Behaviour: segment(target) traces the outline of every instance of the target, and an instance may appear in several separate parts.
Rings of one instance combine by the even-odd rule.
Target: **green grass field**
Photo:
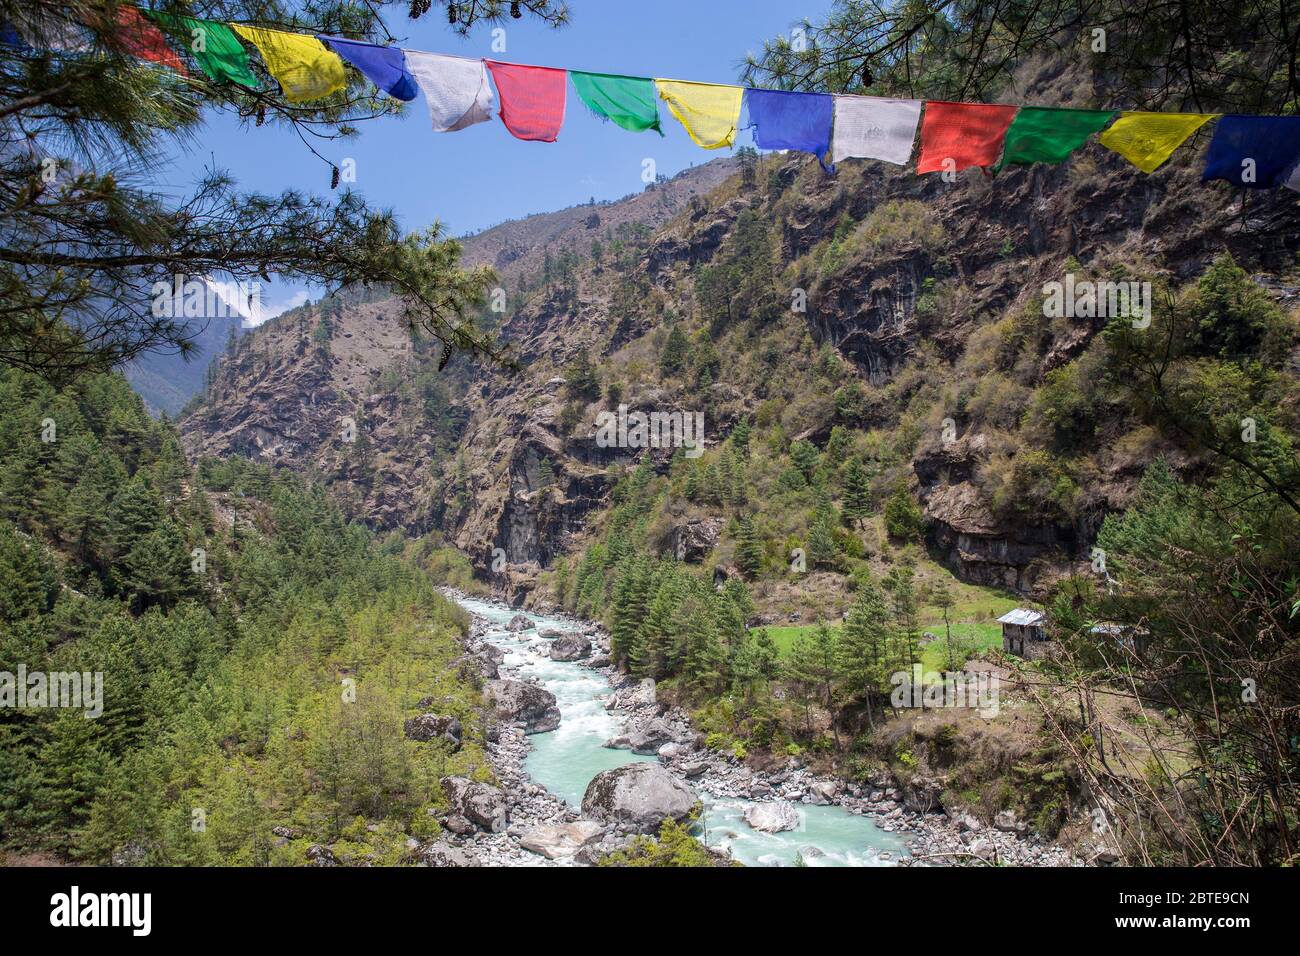
[[[953,637],[975,652],[1001,646],[1001,626],[995,622],[997,618],[1020,604],[1013,596],[985,587],[955,581],[945,570],[927,562],[926,573],[946,575],[955,604],[949,611]],[[920,629],[936,635],[938,639],[923,648],[921,660],[926,671],[943,670],[946,652],[945,631],[942,614],[937,608],[922,606]],[[776,625],[765,627],[784,658],[788,653],[799,635],[812,634],[817,625]],[[839,629],[841,621],[829,625],[834,629]]]

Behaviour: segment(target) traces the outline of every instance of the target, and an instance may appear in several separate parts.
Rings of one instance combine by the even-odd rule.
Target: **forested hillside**
[[[81,709],[0,709],[0,844],[11,854],[94,863],[197,864],[293,864],[319,858],[323,843],[342,862],[396,863],[439,827],[428,811],[446,803],[439,779],[448,773],[485,774],[478,693],[449,663],[459,655],[464,616],[434,592],[429,574],[403,556],[404,540],[384,540],[345,520],[327,494],[302,479],[234,458],[190,469],[171,425],[151,419],[122,376],[91,375],[58,392],[27,373],[0,371],[0,672],[73,671],[103,674],[103,714],[88,720]],[[423,698],[463,721],[464,746],[410,740],[401,728]]]

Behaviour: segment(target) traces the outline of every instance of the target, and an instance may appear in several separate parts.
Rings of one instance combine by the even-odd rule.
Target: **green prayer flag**
[[[608,119],[625,129],[633,132],[653,129],[663,135],[659,119],[655,86],[653,79],[574,71],[570,70],[569,74],[580,97],[587,107],[598,116]]]
[[[200,20],[184,16],[147,11],[147,15],[159,23],[194,59],[203,72],[216,81],[228,81],[248,87],[257,87],[260,83],[250,67],[247,52],[234,33],[226,24],[213,21]]]
[[[1066,159],[1071,152],[1083,145],[1092,134],[1105,128],[1116,114],[1115,111],[1033,107],[1021,107],[1006,133],[1002,158],[996,169],[1012,164],[1059,163]]]

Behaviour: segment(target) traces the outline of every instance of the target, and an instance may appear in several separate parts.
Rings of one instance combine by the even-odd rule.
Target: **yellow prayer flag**
[[[343,63],[338,55],[328,50],[319,40],[312,36],[231,23],[231,27],[242,37],[256,46],[268,70],[280,84],[287,102],[298,103],[325,98],[346,87],[346,76]]]
[[[1124,111],[1116,121],[1100,135],[1098,142],[1121,155],[1144,172],[1150,173],[1159,168],[1184,141],[1204,124],[1220,114],[1170,113]]]
[[[743,94],[743,87],[685,81],[655,79],[658,94],[668,105],[672,113],[682,124],[694,142],[703,148],[712,149],[732,144],[738,124]]]

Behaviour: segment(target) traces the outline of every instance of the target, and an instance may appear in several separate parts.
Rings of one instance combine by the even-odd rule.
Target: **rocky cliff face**
[[[556,432],[560,384],[554,374],[537,375],[539,352],[545,353],[547,367],[559,372],[576,349],[578,330],[600,326],[609,310],[608,292],[588,292],[580,279],[576,296],[540,282],[545,259],[565,252],[590,260],[593,240],[609,244],[611,258],[727,179],[735,169],[735,159],[725,158],[695,167],[620,201],[581,206],[503,224],[463,240],[466,265],[491,265],[511,298],[533,291],[528,307],[506,317],[500,332],[529,365],[522,374],[505,374],[458,357],[442,376],[432,371],[438,347],[413,342],[396,301],[343,295],[289,313],[249,333],[217,363],[211,387],[180,424],[190,457],[241,455],[273,465],[313,472],[330,484],[351,515],[375,526],[418,534],[440,527],[485,570],[499,545],[513,564],[539,566],[549,562],[565,536],[580,530],[584,516],[608,494],[610,457],[564,450]],[[542,488],[543,459],[554,474]],[[608,278],[617,264],[610,262],[603,271]]]
[[[1291,193],[1240,195],[1198,182],[1198,150],[1185,149],[1167,169],[1147,177],[1097,146],[1060,166],[1009,169],[993,180],[970,170],[953,183],[876,163],[847,163],[831,178],[805,157],[767,157],[752,177],[712,163],[622,203],[576,209],[501,226],[466,241],[467,262],[493,264],[517,305],[498,329],[523,360],[517,373],[459,359],[423,391],[408,387],[431,363],[410,340],[391,302],[337,305],[322,345],[320,306],[291,315],[254,334],[222,362],[207,402],[181,424],[191,453],[238,453],[322,474],[356,513],[374,524],[417,532],[438,528],[485,573],[499,547],[510,567],[494,569],[509,592],[526,588],[535,574],[598,528],[616,478],[642,452],[597,446],[593,419],[612,397],[577,397],[564,381],[581,349],[603,363],[627,404],[668,410],[705,406],[710,444],[783,387],[777,331],[800,292],[807,304],[793,317],[816,347],[828,347],[847,361],[858,392],[853,403],[816,395],[790,437],[824,438],[834,423],[865,429],[909,429],[914,436],[907,478],[927,517],[929,546],[968,579],[1029,592],[1051,573],[1083,559],[1105,512],[1123,507],[1151,454],[1178,450],[1135,441],[1122,411],[1109,415],[1092,438],[1089,476],[1068,519],[1012,510],[989,494],[987,472],[1029,410],[1014,405],[1000,432],[991,413],[970,411],[970,378],[983,376],[972,355],[1027,320],[1034,343],[1005,375],[1008,389],[1031,386],[1083,356],[1103,321],[1048,322],[1035,298],[1066,271],[1128,269],[1139,278],[1189,279],[1227,249],[1283,302],[1295,302],[1300,212]],[[715,324],[750,323],[742,353],[723,354],[715,374],[687,390],[658,381],[658,360],[669,316],[701,318],[698,278],[734,252],[756,221],[764,227],[778,302],[774,312],[723,315]],[[539,282],[543,258],[564,248],[580,257],[567,276]],[[664,547],[699,555],[699,528],[672,529]],[[344,418],[354,419],[362,438],[350,445],[340,438]],[[952,434],[938,439],[938,417],[952,418]],[[662,449],[648,452],[665,469],[670,455]],[[795,383],[806,392],[821,387],[811,378]]]

